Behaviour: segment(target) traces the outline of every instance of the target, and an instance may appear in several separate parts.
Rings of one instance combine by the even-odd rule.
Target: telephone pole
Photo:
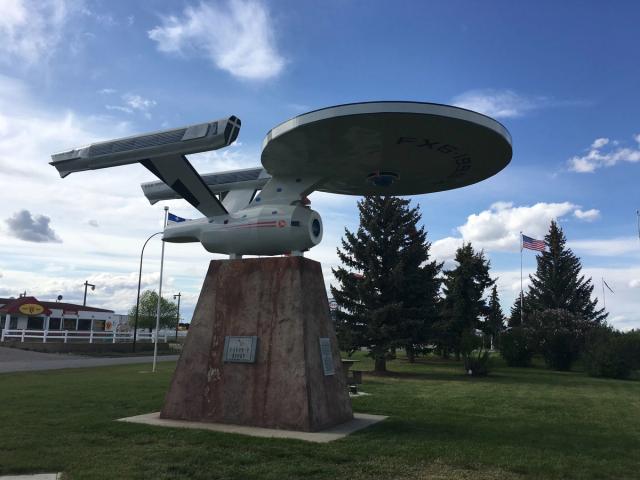
[[[92,291],[96,290],[95,289],[95,285],[93,284],[88,283],[88,281],[85,281],[84,286],[84,295],[83,306],[86,306],[87,288],[88,287],[90,286]]]

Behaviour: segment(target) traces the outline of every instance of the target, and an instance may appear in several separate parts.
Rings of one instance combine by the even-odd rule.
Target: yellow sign
[[[42,305],[30,303],[28,303],[20,306],[18,309],[20,313],[31,316],[39,315],[44,312],[44,308]]]

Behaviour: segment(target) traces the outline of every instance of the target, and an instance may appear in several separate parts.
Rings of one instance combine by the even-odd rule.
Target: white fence
[[[34,339],[40,340],[44,343],[51,341],[61,341],[65,343],[73,342],[80,343],[105,343],[132,342],[134,337],[133,332],[115,332],[93,331],[57,330],[11,330],[5,329],[1,331],[0,341],[4,341],[10,339],[19,339],[20,342],[30,341]],[[155,339],[155,333],[149,332],[138,332],[136,337],[137,341],[146,342],[153,342]],[[161,331],[158,338],[159,342],[166,342],[171,339],[175,339],[175,332],[166,331]],[[186,335],[186,332],[179,332],[179,337]]]

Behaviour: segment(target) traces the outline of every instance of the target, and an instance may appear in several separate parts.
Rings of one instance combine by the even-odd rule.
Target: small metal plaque
[[[319,338],[320,349],[323,367],[325,377],[326,376],[335,375],[334,365],[331,348],[330,339],[326,337]]]
[[[223,362],[242,363],[255,363],[258,337],[256,336],[225,336],[224,352],[223,357]]]

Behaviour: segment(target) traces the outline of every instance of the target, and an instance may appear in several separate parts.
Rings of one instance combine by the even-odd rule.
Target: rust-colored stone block
[[[305,431],[318,431],[351,420],[353,416],[342,368],[322,274],[319,263],[302,257],[275,257],[271,258],[211,261],[196,308],[186,342],[171,383],[160,418],[234,424]],[[258,336],[255,364],[223,362],[225,336]],[[319,341],[320,337],[329,338],[334,375],[325,375]]]

